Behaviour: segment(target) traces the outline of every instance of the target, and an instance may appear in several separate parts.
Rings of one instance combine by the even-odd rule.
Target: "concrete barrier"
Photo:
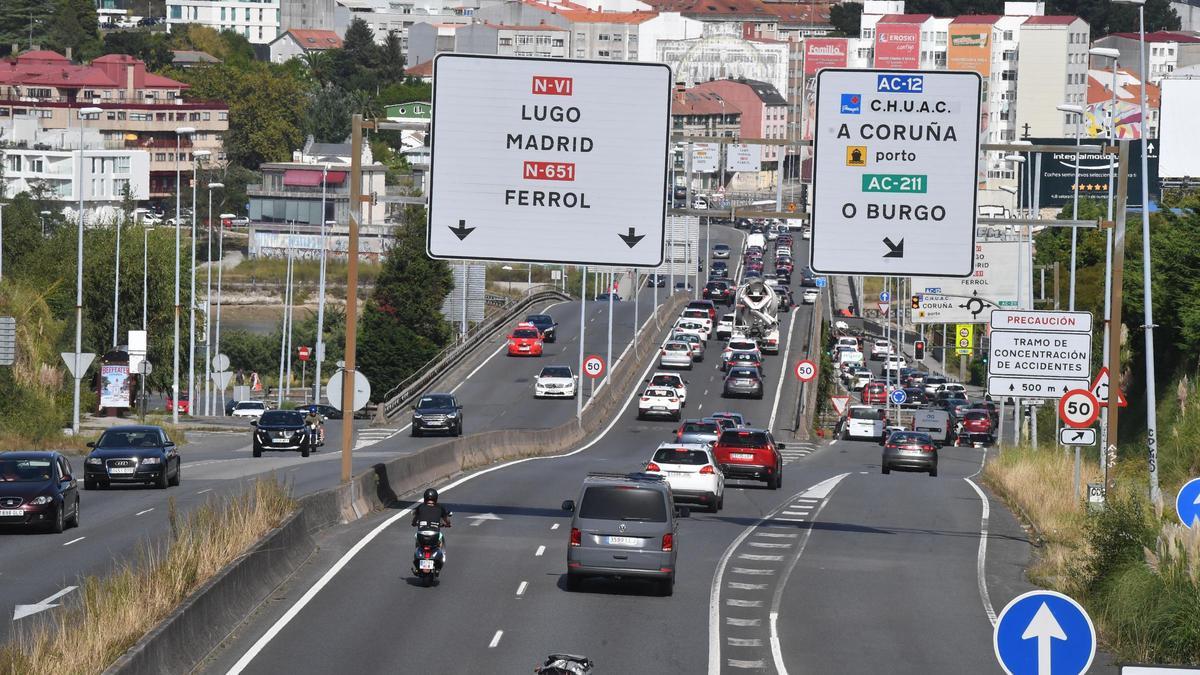
[[[648,328],[640,335],[629,357],[612,369],[610,385],[601,388],[580,420],[572,420],[555,428],[535,430],[495,430],[451,439],[408,455],[377,464],[344,484],[300,498],[297,511],[282,525],[266,535],[245,555],[229,564],[105,670],[105,675],[156,675],[166,672],[189,672],[308,558],[315,548],[315,536],[320,530],[360,518],[373,511],[395,505],[399,498],[465,471],[519,458],[559,454],[569,450],[608,425],[657,351],[663,328],[673,322],[681,307],[691,298],[681,293],[666,299]]]

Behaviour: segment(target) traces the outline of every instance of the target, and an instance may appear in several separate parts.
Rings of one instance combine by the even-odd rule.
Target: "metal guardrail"
[[[496,331],[503,328],[534,305],[545,301],[573,299],[570,295],[558,290],[544,290],[529,295],[512,304],[509,309],[480,323],[461,340],[445,349],[410,376],[387,392],[379,407],[384,418],[391,419],[401,412],[404,408],[438,378],[457,365],[473,352]]]

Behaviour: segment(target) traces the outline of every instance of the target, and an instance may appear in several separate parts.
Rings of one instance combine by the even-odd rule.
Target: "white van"
[[[746,237],[744,250],[748,250],[756,246],[761,250],[765,252],[766,250],[766,237],[762,234],[751,234]]]
[[[837,365],[844,368],[850,365],[864,365],[864,358],[862,352],[853,350],[842,350],[837,356]]]
[[[942,409],[919,409],[914,412],[912,430],[928,434],[939,447],[952,441],[950,417],[947,411]]]
[[[876,440],[882,438],[885,424],[885,416],[882,410],[873,406],[858,405],[860,406],[850,406],[843,421],[842,439],[867,439]]]

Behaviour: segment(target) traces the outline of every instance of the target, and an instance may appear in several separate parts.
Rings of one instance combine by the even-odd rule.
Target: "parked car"
[[[930,477],[936,477],[938,470],[938,450],[933,440],[928,434],[912,431],[897,431],[890,434],[884,444],[881,463],[881,472],[888,475],[892,469],[915,471],[927,471]]]
[[[110,428],[104,431],[98,440],[87,444],[91,449],[84,463],[84,489],[88,490],[124,483],[152,484],[161,490],[181,483],[181,458],[174,443],[162,428],[157,426],[124,425]]]
[[[655,582],[660,595],[672,595],[676,565],[678,527],[675,516],[687,517],[688,507],[675,507],[671,486],[662,475],[646,473],[621,474],[591,473],[583,480],[578,499],[563,501],[562,509],[572,514],[567,551],[566,587],[570,591],[577,591],[586,577],[644,578]]]
[[[443,432],[453,436],[461,436],[463,432],[463,406],[459,403],[454,395],[449,393],[427,393],[420,398],[413,408],[412,418],[411,435],[415,437],[430,431]]]
[[[724,474],[719,470],[709,444],[663,443],[657,449],[645,468],[647,473],[663,475],[670,486],[675,504],[684,502],[700,504],[714,514],[723,508]]]
[[[737,430],[727,430],[722,433],[713,449],[714,455],[721,470],[727,478],[743,478],[767,482],[769,489],[778,489],[782,483],[783,460],[780,452],[786,445],[776,442],[769,431],[760,429],[742,428]]]
[[[78,527],[80,516],[80,501],[77,482],[68,459],[60,453],[53,451],[0,451],[0,525],[44,528],[54,533],[62,533],[66,527]]]

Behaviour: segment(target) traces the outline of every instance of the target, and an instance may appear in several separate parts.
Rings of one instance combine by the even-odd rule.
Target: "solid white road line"
[[[150,512],[154,510],[153,506],[150,508],[136,513],[135,516],[140,516]]]
[[[982,508],[980,531],[980,539],[977,556],[977,575],[980,597],[989,620],[994,627],[996,623],[996,614],[991,602],[986,580],[986,563],[989,515],[990,511],[989,501],[985,493],[969,478],[963,478],[973,488],[980,497]]]
[[[64,543],[63,546],[68,546],[72,544],[82,540],[86,538],[85,536],[82,536],[77,538],[70,541]]]
[[[527,581],[521,581],[515,594],[519,597],[523,595],[528,585]]]
[[[788,338],[781,364],[781,371],[779,376],[773,404],[771,414],[768,422],[767,429],[773,432],[783,385],[788,376],[788,361],[790,352],[790,348],[793,340],[793,331],[796,317],[798,312],[792,311],[789,321],[787,334]]]
[[[204,494],[208,492],[212,491],[213,488],[206,488],[208,489],[201,490],[196,493],[197,494]]]
[[[360,539],[295,602],[243,655],[228,671],[228,675],[239,675],[254,659],[312,600],[359,552],[391,525],[407,516],[412,511],[412,507],[401,510],[378,525]],[[462,477],[440,488],[439,492],[443,494],[464,483],[489,474],[494,471],[533,461],[551,460],[574,456],[589,449],[598,443],[620,422],[629,406],[639,392],[635,386],[608,425],[594,439],[577,449],[560,455],[525,458],[493,466]],[[652,360],[638,380],[643,381],[657,364]]]
[[[488,646],[489,649],[497,647],[500,642],[502,636],[504,632],[503,630],[497,630],[497,631],[490,642]]]
[[[540,545],[534,554],[537,558],[543,555],[545,551],[546,547],[544,545]]]

